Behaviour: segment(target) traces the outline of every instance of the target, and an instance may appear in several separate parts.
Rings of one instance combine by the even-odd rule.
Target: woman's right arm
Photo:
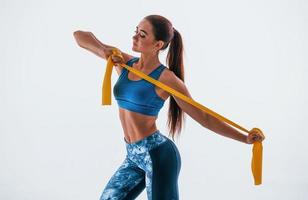
[[[96,38],[92,32],[81,31],[79,30],[73,33],[74,36],[76,41],[80,47],[84,48],[90,51],[96,55],[102,58],[107,60],[108,58],[112,53],[112,49],[116,47],[105,44],[101,42]],[[123,55],[124,61],[125,63],[132,58],[133,58],[133,56],[128,54],[121,51],[122,57]]]
[[[97,39],[94,35],[94,34],[90,32],[82,31],[78,30],[73,33],[75,39],[78,45],[83,48],[89,51],[102,58],[106,59],[111,55],[108,55],[109,51],[108,50],[109,48],[113,48],[111,46],[104,44]]]

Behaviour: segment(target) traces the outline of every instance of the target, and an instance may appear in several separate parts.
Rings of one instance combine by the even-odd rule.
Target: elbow
[[[78,45],[81,46],[80,41],[80,35],[83,33],[79,30],[74,32],[73,31],[73,35]]]
[[[213,130],[218,128],[226,124],[223,121],[207,113],[206,114],[206,120],[207,118],[206,122],[207,120],[206,126],[208,129]]]
[[[92,34],[92,32],[86,31],[76,30],[78,31],[74,31],[73,33],[74,37],[76,37],[86,34]]]
[[[79,30],[76,30],[78,31],[74,31],[73,34],[74,37],[77,43],[80,47],[84,47],[82,45],[82,40],[84,40],[85,36],[86,36],[88,35],[93,33],[89,32]]]
[[[77,39],[83,32],[84,31],[78,30],[73,32],[73,36]]]
[[[202,126],[208,129],[210,129],[211,119],[210,121],[211,117],[208,113],[203,112],[204,115],[203,120],[204,118]]]

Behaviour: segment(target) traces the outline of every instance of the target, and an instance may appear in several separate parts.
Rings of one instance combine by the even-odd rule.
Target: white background
[[[101,90],[106,61],[77,46],[72,33],[77,30],[90,31],[102,42],[116,47],[135,56],[141,55],[131,50],[135,27],[146,15],[159,14],[168,18],[182,35],[184,44],[185,83],[196,101],[248,129],[259,127],[265,134],[263,162],[263,185],[254,186],[250,166],[252,146],[218,135],[203,127],[187,115],[185,127],[176,143],[181,153],[182,165],[179,180],[180,200],[204,199],[219,200],[258,199],[303,200],[308,198],[307,130],[304,123],[307,118],[307,68],[308,2],[303,0],[219,1],[160,1],[69,1],[51,0],[40,1],[30,0],[26,1],[0,0],[0,165],[0,199],[7,200],[94,200],[98,199],[106,183],[123,160],[126,153],[123,138],[123,132],[118,115],[118,107],[113,96],[112,106],[101,106]],[[157,127],[167,136],[166,120],[169,101],[166,101],[157,121]],[[118,76],[114,69],[112,77],[113,86]],[[164,65],[166,53],[162,53],[159,58]],[[137,199],[146,199],[145,189]]]

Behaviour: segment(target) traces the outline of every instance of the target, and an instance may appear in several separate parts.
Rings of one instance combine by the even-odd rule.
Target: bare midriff
[[[156,126],[156,122],[157,116],[150,116],[144,115],[140,113],[135,112],[120,108],[119,109],[119,115],[122,126],[124,133],[125,139],[127,143],[133,143],[137,141],[141,140],[146,137],[158,130]]]

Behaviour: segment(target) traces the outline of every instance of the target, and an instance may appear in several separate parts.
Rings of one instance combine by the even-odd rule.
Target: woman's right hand
[[[111,58],[114,64],[117,65],[124,63],[123,57],[122,59],[121,57],[116,55],[112,55],[113,53],[113,49],[116,47],[108,47],[106,48],[105,49],[105,53],[106,59],[110,58],[108,57],[111,56]]]

